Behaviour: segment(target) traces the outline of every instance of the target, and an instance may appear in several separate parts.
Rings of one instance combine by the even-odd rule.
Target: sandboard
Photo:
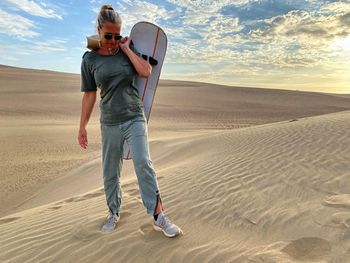
[[[130,31],[130,37],[137,51],[142,54],[149,56],[157,61],[156,65],[152,64],[152,73],[148,78],[138,77],[136,79],[135,84],[138,90],[140,98],[143,103],[145,116],[148,124],[152,107],[161,71],[167,48],[167,38],[165,32],[158,26],[148,22],[137,22]],[[129,146],[125,139],[123,149],[123,159],[132,159],[132,154]],[[88,47],[99,45],[98,36],[88,38]]]

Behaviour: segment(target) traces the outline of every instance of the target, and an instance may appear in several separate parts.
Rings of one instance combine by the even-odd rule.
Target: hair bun
[[[100,10],[100,12],[101,12],[105,11],[110,10],[114,11],[114,7],[113,9],[112,5],[103,5]]]
[[[101,6],[99,14],[98,14],[96,23],[97,27],[98,30],[102,28],[105,23],[108,22],[115,23],[121,25],[122,22],[120,17],[118,13],[116,12],[112,6],[113,5],[106,4],[108,5],[103,5]]]

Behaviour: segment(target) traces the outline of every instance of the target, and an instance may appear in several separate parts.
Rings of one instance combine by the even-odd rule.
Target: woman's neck
[[[116,55],[119,51],[119,47],[117,48],[107,48],[101,47],[103,48],[99,48],[96,52],[102,55]]]

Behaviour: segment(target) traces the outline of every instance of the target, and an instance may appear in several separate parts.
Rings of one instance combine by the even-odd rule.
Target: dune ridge
[[[131,161],[125,161],[121,178],[123,194],[121,220],[115,233],[105,234],[98,231],[107,214],[101,172],[101,151],[98,100],[88,126],[89,146],[87,150],[80,149],[76,141],[81,107],[80,75],[40,70],[14,68],[0,65],[0,247],[0,262],[193,262],[276,263],[303,262],[348,263],[350,256],[350,175],[349,171],[350,143],[347,135],[350,127],[350,97],[345,94],[330,94],[285,90],[235,87],[195,82],[160,80],[149,124],[149,138],[151,155],[160,186],[165,211],[173,221],[183,229],[184,235],[170,240],[152,229],[152,220],[143,207]]]
[[[79,196],[20,212],[0,219],[1,246],[0,260],[12,262],[115,262],[116,258],[123,262],[346,262],[350,255],[348,248],[350,231],[349,189],[350,179],[348,164],[350,145],[347,135],[350,125],[350,111],[336,113],[233,130],[214,131],[183,142],[166,138],[162,143],[169,148],[169,161],[173,157],[182,160],[177,164],[157,172],[166,210],[173,220],[183,228],[185,235],[171,240],[152,230],[150,217],[146,215],[141,202],[136,181],[131,180],[123,185],[123,200],[120,224],[115,232],[107,235],[98,231],[106,212],[105,202],[102,188]]]
[[[90,147],[87,151],[82,151],[76,143],[81,105],[80,75],[49,71],[18,68],[0,65],[0,148],[0,199],[3,203],[0,207],[0,217],[44,203],[47,195],[42,196],[42,192],[48,191],[50,184],[61,179],[85,164],[99,158],[101,145],[100,141],[98,100],[88,126]],[[162,138],[182,140],[213,131],[235,129],[287,120],[294,120],[299,118],[350,110],[350,99],[333,95],[298,91],[234,87],[195,82],[160,80],[149,124],[149,132],[152,157],[160,167],[169,165],[160,161],[168,154],[162,148]],[[100,174],[93,173],[91,169],[82,171],[88,178],[81,191],[89,191],[101,185]],[[132,165],[126,162],[123,176],[132,177]],[[68,188],[66,193],[73,197],[76,192]],[[54,195],[47,200],[54,201]],[[95,166],[96,172],[99,164]],[[56,199],[62,196],[58,194]]]

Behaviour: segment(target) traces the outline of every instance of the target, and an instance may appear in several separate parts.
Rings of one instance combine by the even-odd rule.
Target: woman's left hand
[[[130,47],[131,39],[129,36],[125,37],[119,41],[119,46],[122,50],[128,57],[133,65],[137,72],[140,77],[144,77],[146,78],[151,74],[152,68],[148,61],[145,60],[141,57],[134,53]]]
[[[127,36],[123,38],[122,38],[119,43],[119,47],[124,51],[128,48],[129,48],[131,40],[132,39],[128,36]]]

